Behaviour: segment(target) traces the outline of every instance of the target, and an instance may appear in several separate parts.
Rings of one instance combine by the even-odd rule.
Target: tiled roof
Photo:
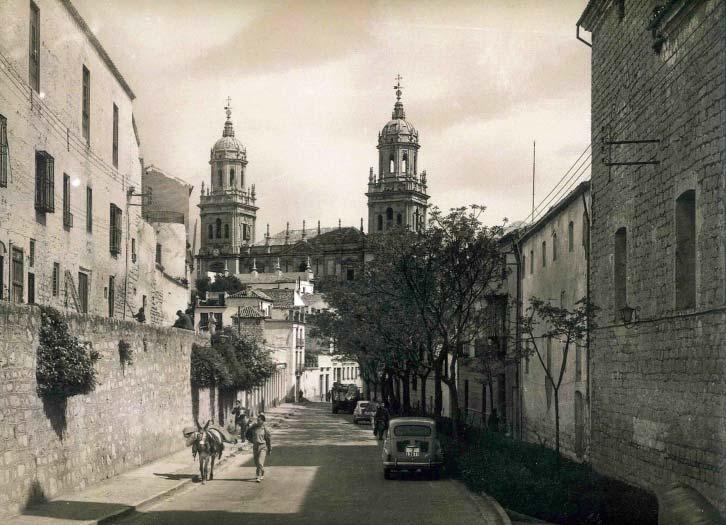
[[[357,240],[361,233],[359,228],[343,226],[345,227],[330,227],[320,228],[320,235],[316,227],[306,229],[304,240],[311,241],[324,238],[328,242],[345,240],[343,241]],[[287,241],[287,245],[293,245],[303,240],[302,229],[289,230]],[[286,232],[282,231],[270,236],[269,245],[274,246],[285,245]],[[265,238],[255,243],[255,246],[267,246]],[[352,231],[359,235],[351,235]]]
[[[264,318],[265,314],[258,309],[251,306],[245,306],[240,308],[239,313],[239,318]],[[237,314],[235,314],[231,317],[237,317]]]
[[[228,296],[231,298],[240,298],[255,297],[267,301],[272,301],[272,299],[265,293],[259,290],[253,289],[245,289]]]
[[[269,289],[265,291],[271,298],[273,302],[273,307],[278,309],[283,308],[292,308],[294,305],[294,290],[290,289]]]

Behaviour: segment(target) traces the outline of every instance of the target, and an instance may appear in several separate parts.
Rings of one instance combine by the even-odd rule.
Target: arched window
[[[547,253],[546,248],[546,241],[543,241],[542,244],[542,267],[546,267],[546,258],[547,260],[546,253]]]
[[[533,274],[534,272],[534,257],[533,250],[530,250],[530,274]]]
[[[231,168],[229,172],[229,185],[234,188],[236,184],[235,176],[235,172],[234,168]]]
[[[675,276],[676,308],[681,309],[692,308],[696,306],[696,195],[694,189],[683,192],[676,200],[675,213],[675,237],[676,241],[675,260]]]
[[[305,261],[301,261],[298,266],[298,271],[301,272],[305,272],[307,265]]]
[[[219,169],[217,173],[218,182],[218,186],[220,190],[223,186],[223,174],[222,169]]]
[[[386,211],[386,220],[388,221],[392,221],[393,219],[393,212],[392,208],[388,207]]]
[[[212,224],[209,224],[208,227],[208,238],[211,239],[214,237],[214,229]]]
[[[225,224],[224,227],[224,236],[225,238],[229,238],[229,224]]]
[[[399,213],[398,212],[396,219],[397,226],[398,225],[402,225],[402,215]]]
[[[552,239],[552,260],[555,261],[557,260],[558,252],[557,234],[553,232]]]
[[[574,224],[571,220],[568,225],[568,250],[569,252],[573,252],[574,248]]]
[[[382,215],[379,214],[377,217],[377,227],[378,231],[382,231],[383,229],[383,219]]]
[[[389,158],[389,173],[394,173],[395,171],[395,163],[394,156],[392,153]]]
[[[627,302],[627,231],[624,227],[617,230],[615,234],[614,245],[614,261],[613,284],[614,301],[613,306],[617,315],[622,308],[626,306]]]
[[[215,222],[216,230],[216,238],[221,238],[221,219],[217,218]]]
[[[405,151],[402,158],[401,172],[405,175],[408,171],[408,155]]]

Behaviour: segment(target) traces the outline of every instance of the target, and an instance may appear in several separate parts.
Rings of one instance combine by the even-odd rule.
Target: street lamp
[[[627,325],[631,323],[636,320],[636,309],[629,307],[627,304],[619,310],[621,318],[624,324]]]

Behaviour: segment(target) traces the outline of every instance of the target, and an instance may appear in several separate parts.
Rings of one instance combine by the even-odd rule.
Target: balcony
[[[143,218],[148,222],[164,223],[185,224],[184,214],[180,212],[166,211],[145,211],[143,214]]]

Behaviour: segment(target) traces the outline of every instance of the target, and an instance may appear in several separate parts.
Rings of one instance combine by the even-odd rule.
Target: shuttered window
[[[82,132],[83,136],[86,140],[87,144],[90,144],[90,71],[83,65],[82,82],[83,82],[82,91]]]
[[[122,220],[122,210],[112,203],[110,205],[110,253],[115,256],[121,252]]]
[[[40,76],[40,20],[39,9],[31,0],[30,5],[29,50],[29,82],[33,90],[40,92],[39,84]]]
[[[40,212],[54,212],[54,158],[44,151],[36,151],[36,177],[35,208]]]
[[[7,134],[7,121],[4,116],[0,115],[0,187],[7,187],[7,183],[9,167],[9,152]]]
[[[71,195],[71,184],[69,175],[64,174],[63,179],[63,224],[66,229],[72,228],[73,224],[73,216],[71,212],[71,205],[70,201]]]

